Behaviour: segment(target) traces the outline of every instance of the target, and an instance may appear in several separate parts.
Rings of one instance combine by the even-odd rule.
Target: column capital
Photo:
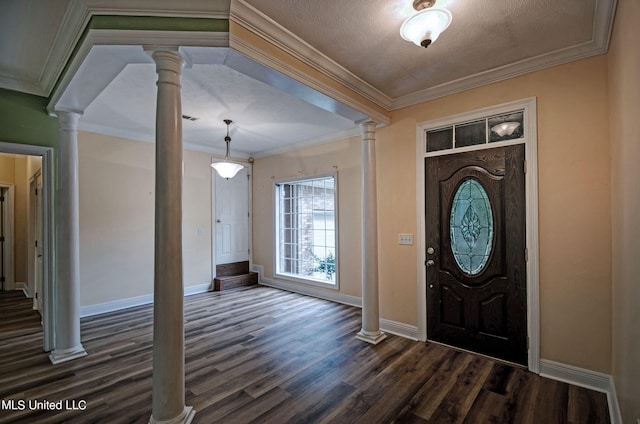
[[[364,119],[366,120],[358,121],[357,123],[360,127],[363,133],[368,132],[375,132],[378,122],[375,121],[371,119]]]
[[[181,54],[177,46],[144,46],[144,51],[151,56],[156,64],[156,68],[158,71],[165,70],[173,71],[177,73],[180,73],[185,63],[185,59]]]
[[[372,120],[365,120],[359,122],[361,130],[362,140],[365,144],[369,144],[371,142],[375,143],[375,138],[376,128],[378,123]]]
[[[83,115],[83,112],[63,109],[55,109],[54,112],[57,118],[58,118],[59,128],[63,130],[77,130],[80,117]]]

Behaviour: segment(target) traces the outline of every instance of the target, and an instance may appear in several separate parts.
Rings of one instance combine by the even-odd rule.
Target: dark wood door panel
[[[426,209],[425,214],[427,247],[433,248],[433,253],[427,255],[429,263],[427,270],[427,338],[526,365],[527,355],[525,237],[524,145],[506,147],[435,157],[426,159]]]

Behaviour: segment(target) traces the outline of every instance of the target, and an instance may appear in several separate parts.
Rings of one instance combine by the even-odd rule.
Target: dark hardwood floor
[[[547,424],[562,423],[609,423],[606,395],[543,378],[524,369],[436,344],[417,342],[393,335],[376,347],[354,339],[360,325],[360,309],[260,286],[221,291],[185,297],[186,369],[186,403],[196,409],[194,423],[515,423]],[[51,365],[42,348],[42,335],[38,317],[31,309],[31,301],[17,292],[0,293],[0,375],[0,423],[147,423],[151,413],[152,306],[145,306],[82,319],[82,342],[89,356],[55,366]],[[28,403],[23,410],[9,410],[9,400],[20,401],[68,401],[80,409],[62,411],[30,410]]]

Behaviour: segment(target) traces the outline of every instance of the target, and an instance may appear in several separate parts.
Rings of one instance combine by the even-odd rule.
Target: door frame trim
[[[527,268],[527,327],[529,344],[528,355],[528,369],[535,373],[540,373],[540,319],[539,296],[539,250],[538,227],[538,174],[536,97],[532,97],[423,122],[416,123],[416,179],[417,235],[416,239],[417,251],[417,274],[418,340],[427,341],[426,267],[425,214],[425,175],[426,139],[424,135],[427,130],[508,112],[520,109],[524,110],[524,130],[525,137],[516,143],[525,143],[525,159],[527,163],[527,171],[525,177],[526,205],[526,246],[528,253]],[[465,151],[480,150],[514,144],[514,142],[485,144],[446,152],[452,154]]]

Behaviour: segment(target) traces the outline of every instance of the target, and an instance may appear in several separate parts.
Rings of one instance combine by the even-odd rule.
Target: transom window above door
[[[427,154],[432,152],[457,151],[462,148],[493,143],[507,142],[514,140],[520,140],[525,136],[524,131],[524,110],[519,110],[498,115],[485,117],[469,121],[452,124],[439,128],[431,129],[426,132],[426,150]]]

